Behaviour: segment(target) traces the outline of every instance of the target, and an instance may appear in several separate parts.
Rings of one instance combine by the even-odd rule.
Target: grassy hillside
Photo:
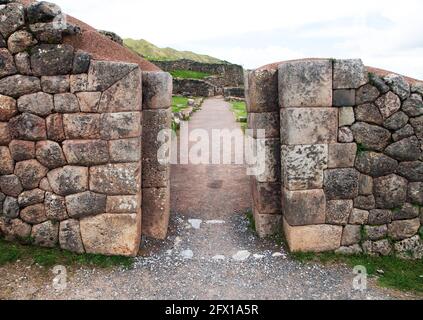
[[[188,51],[180,51],[170,48],[160,48],[149,42],[145,40],[124,39],[124,44],[131,49],[144,57],[149,60],[174,60],[187,59],[200,62],[207,63],[225,63],[224,61],[205,55],[198,54]]]

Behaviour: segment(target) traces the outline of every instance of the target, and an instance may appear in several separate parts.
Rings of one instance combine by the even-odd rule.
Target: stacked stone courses
[[[138,253],[141,237],[142,178],[141,153],[142,113],[142,87],[153,90],[155,86],[148,84],[150,79],[169,77],[165,72],[143,78],[139,65],[121,62],[95,61],[85,52],[77,51],[70,45],[62,44],[63,37],[79,29],[68,24],[56,25],[61,13],[59,6],[45,2],[35,3],[25,7],[18,2],[0,1],[0,235],[7,240],[48,247],[59,246],[63,249],[79,253],[134,256]],[[162,92],[145,91],[146,105],[154,105]],[[165,102],[164,107],[169,107],[171,103]]]

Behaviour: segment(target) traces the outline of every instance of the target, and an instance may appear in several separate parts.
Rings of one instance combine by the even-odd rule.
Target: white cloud
[[[237,63],[249,68],[289,58],[311,57],[324,55],[328,57],[360,57],[368,64],[372,64],[423,79],[423,68],[421,56],[423,45],[423,20],[420,15],[423,10],[423,0],[404,0],[399,3],[397,0],[356,0],[348,5],[338,0],[323,0],[319,1],[307,0],[284,1],[278,0],[251,0],[237,1],[219,0],[209,1],[185,0],[173,1],[169,0],[153,1],[121,0],[119,2],[95,0],[54,0],[68,13],[100,29],[112,30],[124,37],[143,38],[161,46],[173,46],[179,49],[195,50]]]

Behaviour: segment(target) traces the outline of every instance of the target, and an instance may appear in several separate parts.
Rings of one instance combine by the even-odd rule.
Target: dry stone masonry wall
[[[146,110],[143,117],[161,126],[166,126],[167,109],[170,105],[171,82],[167,73],[144,74],[144,80],[138,64],[92,60],[89,54],[76,50],[70,45],[62,44],[62,37],[70,32],[78,32],[78,28],[65,24],[58,28],[57,23],[62,11],[56,5],[44,2],[35,3],[27,7],[13,1],[0,1],[0,235],[8,240],[48,247],[59,246],[63,249],[79,253],[93,253],[109,255],[137,255],[141,238],[142,175],[141,164],[142,98],[143,86]],[[147,234],[155,220],[165,220],[169,205],[157,201],[163,193],[168,198],[168,191],[144,189],[145,193],[144,204],[146,208]],[[153,173],[150,178],[144,169],[146,187],[168,187],[153,179],[168,181],[166,169],[153,166],[144,158],[145,167]],[[146,153],[151,156],[156,145],[147,143]],[[164,172],[162,178],[154,178],[155,170]],[[147,127],[146,134],[153,134]],[[156,212],[161,218],[156,219]]]
[[[421,133],[423,129],[423,85],[395,74],[382,77],[368,72],[360,60],[326,60],[322,59],[285,62],[279,65],[278,71],[258,70],[254,74],[266,74],[277,73],[280,111],[282,198],[283,230],[291,251],[335,251],[348,254],[363,253],[374,255],[388,255],[395,254],[403,258],[421,259],[423,255],[422,226],[423,184],[423,137]],[[258,96],[266,98],[266,106],[274,105],[276,94],[275,81],[255,87],[249,81],[249,105],[253,106],[252,99]],[[269,199],[267,195],[255,194],[255,203]],[[256,224],[261,227],[261,217],[256,214]],[[270,130],[267,123],[260,123],[260,128]],[[250,113],[250,123],[256,114]]]

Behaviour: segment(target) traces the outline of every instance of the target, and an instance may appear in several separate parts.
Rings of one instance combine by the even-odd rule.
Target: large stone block
[[[77,113],[80,111],[79,102],[75,94],[71,93],[60,93],[62,94],[58,94],[54,95],[54,103],[55,111],[59,113]]]
[[[320,224],[324,224],[326,220],[326,198],[323,190],[292,191],[284,189],[282,191],[282,211],[287,222],[292,226],[315,225]]]
[[[136,256],[139,250],[141,238],[141,214],[103,214],[97,216],[85,218],[80,221],[80,226],[82,241],[87,253],[109,255]]]
[[[41,164],[36,160],[28,160],[26,161],[18,162],[15,167],[15,175],[19,177],[23,187],[26,190],[30,190],[34,189],[38,187],[41,179],[45,177],[48,171],[48,169]]]
[[[398,174],[406,178],[411,182],[416,182],[423,181],[423,162],[421,161],[416,161],[412,162],[404,162],[400,163],[400,164],[397,171]]]
[[[281,154],[283,185],[290,190],[299,190],[318,189],[323,187],[323,171],[327,168],[328,160],[328,145],[298,145],[296,146],[282,146],[282,156]]]
[[[390,131],[381,127],[362,122],[354,124],[351,128],[356,142],[364,147],[369,150],[381,152],[388,146],[391,140],[391,135]]]
[[[88,75],[84,73],[82,74],[80,74],[70,75],[70,92],[73,93],[83,92],[88,90]]]
[[[41,86],[43,91],[47,93],[54,94],[65,93],[69,91],[70,89],[70,80],[69,75],[61,75],[57,76],[43,76],[41,79]]]
[[[23,5],[19,3],[8,3],[11,1],[3,1],[0,10],[0,32],[3,37],[7,38],[15,31],[25,24],[25,10]]]
[[[78,220],[70,219],[60,223],[59,234],[59,241],[61,249],[81,254],[85,252],[84,247],[82,241],[80,230],[80,225]]]
[[[384,120],[381,113],[379,109],[375,104],[371,103],[367,103],[365,104],[359,105],[354,108],[356,120],[360,122],[365,122],[371,124],[378,125],[382,125],[384,122]]]
[[[328,168],[345,168],[354,167],[357,151],[357,145],[354,143],[342,143],[340,144],[330,144],[329,147]]]
[[[361,239],[361,233],[362,227],[359,225],[348,225],[344,227],[341,244],[343,246],[350,246],[355,245],[360,243]]]
[[[370,211],[368,220],[368,224],[373,225],[383,225],[391,223],[393,215],[393,212],[390,210],[375,209]]]
[[[420,219],[416,218],[418,219],[409,220],[395,221],[391,223],[388,227],[389,236],[394,240],[403,240],[415,236],[419,230],[420,226],[421,226],[420,221]]]
[[[27,8],[27,16],[29,23],[46,22],[50,22],[55,18],[62,13],[61,8],[57,5],[53,3],[47,2],[37,2],[35,3],[31,3]]]
[[[291,145],[304,144],[308,145],[315,144],[322,144],[337,143],[338,126],[338,110],[335,108],[283,108],[281,111],[281,140],[282,144]]]
[[[32,229],[31,225],[24,223],[22,220],[18,219],[9,220],[0,218],[0,232],[2,232],[4,237],[6,241],[18,241],[22,243],[27,244],[31,234],[31,229]]]
[[[158,152],[159,149],[164,143],[158,140],[159,133],[163,130],[169,129],[171,125],[171,109],[165,110],[147,110],[143,111],[143,129],[142,127],[143,142],[142,149],[143,159],[153,159],[157,160]]]
[[[324,176],[324,187],[325,193],[328,199],[333,200],[344,200],[352,199],[358,196],[359,190],[359,179],[360,175],[358,171],[354,169],[331,169],[325,171]]]
[[[26,52],[22,52],[15,55],[15,64],[19,74],[30,76],[32,75],[32,72],[30,64],[29,54]]]
[[[6,197],[4,200],[3,206],[1,214],[3,216],[7,219],[14,219],[18,217],[19,215],[19,204],[17,199],[13,197]]]
[[[18,113],[17,107],[16,104],[16,100],[10,97],[6,96],[0,95],[0,121],[8,121]]]
[[[420,206],[423,206],[423,182],[413,182],[415,183],[410,183],[408,187],[408,197],[409,201]]]
[[[142,83],[143,105],[143,109],[147,110],[150,109],[168,109],[171,105],[172,89],[173,87],[172,82],[172,78],[169,73],[161,72],[142,72]]]
[[[14,168],[14,161],[11,155],[9,148],[5,147],[0,147],[0,175],[6,175],[13,174]]]
[[[141,112],[126,112],[124,113],[109,113],[101,115],[100,126],[100,132],[102,140],[112,140],[128,138],[135,138],[141,135]]]
[[[412,137],[403,139],[403,140],[397,142],[390,145],[385,149],[385,153],[389,156],[399,161],[416,161],[420,159],[422,155],[421,145],[417,137],[413,136]]]
[[[363,63],[360,59],[350,59],[346,60],[335,60],[333,63],[333,89],[357,89],[364,85],[368,82],[368,75],[365,67]]]
[[[409,98],[403,102],[402,109],[408,116],[413,117],[418,117],[422,115],[423,115],[423,100],[421,95],[416,94],[412,94],[410,98]]]
[[[339,109],[339,127],[350,126],[353,124],[354,124],[355,120],[354,108],[350,107],[342,107],[340,108]]]
[[[0,122],[0,145],[3,146],[7,146],[11,141],[12,140],[8,124],[7,122]]]
[[[134,195],[140,192],[141,184],[141,168],[139,163],[130,163],[126,164],[111,164],[102,166],[90,167],[90,190],[94,192],[107,194],[110,195]]]
[[[33,45],[37,44],[37,40],[35,39],[34,38],[32,34],[25,30],[19,30],[12,34],[8,39],[8,47],[11,53],[14,54],[28,50]]]
[[[355,207],[352,212],[349,220],[349,224],[354,225],[364,225],[368,223],[369,219],[369,211],[359,209],[355,209]]]
[[[109,153],[111,162],[119,163],[132,162],[137,162],[141,160],[141,138],[132,138],[128,139],[125,139],[109,141]]]
[[[54,169],[66,165],[66,160],[60,145],[56,142],[50,141],[39,141],[36,145],[36,157],[39,162],[46,167],[50,169]]]
[[[98,109],[100,113],[120,112],[131,111],[141,111],[142,107],[142,97],[141,72],[139,68],[137,68],[121,80],[108,89],[102,94]]]
[[[366,103],[371,103],[373,102],[379,97],[380,93],[378,89],[374,86],[370,84],[366,84],[358,89],[356,92],[356,104],[359,105]]]
[[[78,92],[77,95],[81,112],[90,113],[94,113],[98,112],[99,104],[102,93],[100,92]]]
[[[320,252],[333,251],[337,249],[341,246],[341,242],[343,230],[342,226],[319,225],[309,226],[300,226],[298,227],[292,226],[284,219],[283,225],[285,236],[287,240],[289,248],[291,252]]]
[[[55,194],[51,192],[46,192],[44,206],[45,206],[46,214],[48,219],[54,221],[61,221],[65,220],[69,218],[68,216],[66,207],[65,202],[65,198],[61,196]]]
[[[377,208],[384,209],[393,209],[402,207],[406,203],[407,197],[407,192],[408,184],[407,180],[399,176],[394,174],[376,179],[374,181],[374,193],[376,201]]]
[[[362,152],[358,154],[356,162],[356,168],[362,173],[368,175],[372,177],[379,177],[391,174],[397,170],[398,166],[398,162],[395,160],[381,153],[369,152]]]
[[[403,100],[407,99],[410,95],[411,89],[411,87],[409,83],[403,76],[396,74],[390,74],[383,78],[386,83],[396,95],[397,95]]]
[[[104,164],[109,162],[108,142],[103,140],[68,140],[63,143],[63,151],[66,157],[68,163],[73,165],[90,166],[95,165]]]
[[[401,111],[394,114],[386,120],[383,122],[384,127],[390,130],[399,130],[408,124],[409,118],[404,112]]]
[[[16,175],[4,175],[0,176],[0,186],[1,192],[5,194],[6,195],[13,197],[18,197],[21,192],[23,191],[23,188],[21,183],[19,179]]]
[[[48,179],[51,186],[55,193],[62,196],[65,196],[78,193],[83,192],[88,190],[88,168],[84,167],[72,166],[64,166],[66,167],[56,169],[51,171],[47,175]]]
[[[50,44],[41,44],[31,49],[31,65],[34,76],[45,76],[64,75],[70,73],[72,69],[73,61],[74,50],[71,45],[63,44],[56,45]]]
[[[104,91],[108,89],[118,81],[125,77],[131,72],[138,68],[138,65],[121,62],[104,61],[100,61],[92,60],[90,64],[88,75],[88,91]]]
[[[57,245],[58,241],[59,231],[59,224],[51,221],[46,222],[33,226],[31,234],[34,244],[43,247],[53,248]]]
[[[18,201],[20,208],[24,208],[33,205],[39,204],[44,202],[45,193],[43,190],[39,189],[33,189],[35,190],[26,191],[21,193],[18,198]]]
[[[0,49],[0,61],[3,63],[1,64],[2,68],[0,70],[0,78],[4,78],[3,77],[12,75],[17,73],[17,70],[14,62],[13,55],[6,49]]]
[[[276,113],[252,113],[248,114],[248,129],[253,131],[248,133],[251,134],[253,138],[258,138],[258,130],[264,130],[265,138],[280,138],[280,113],[278,112]]]
[[[279,139],[255,139],[254,142],[256,146],[256,149],[259,155],[257,165],[259,170],[255,176],[258,182],[276,182],[280,181],[281,173],[281,161],[280,144]]]
[[[140,200],[138,196],[107,196],[106,212],[118,214],[119,213],[128,213],[139,212],[141,204]]]
[[[282,215],[268,214],[261,214],[259,210],[254,210],[255,229],[257,233],[260,238],[266,238],[280,233],[282,229]]]
[[[379,98],[375,103],[379,109],[384,119],[385,120],[392,116],[395,113],[400,110],[401,106],[401,101],[399,97],[395,94],[391,92],[389,92]]]
[[[278,89],[278,74],[277,70],[262,70],[258,69],[253,71],[248,74],[247,79],[247,87],[246,94],[249,102],[247,106],[249,114],[250,113],[275,112],[279,112]]]
[[[44,117],[50,114],[54,108],[53,101],[53,96],[49,94],[40,92],[33,94],[25,95],[19,98],[17,104],[19,111],[23,113],[25,112],[33,114]]]
[[[35,158],[35,143],[31,141],[15,140],[14,140],[10,142],[9,147],[13,160],[18,161],[16,162],[28,160]]]
[[[107,197],[106,195],[98,194],[91,192],[86,192],[77,194],[66,196],[66,206],[68,214],[71,218],[81,218],[104,213],[106,212],[106,205]]]
[[[89,70],[90,63],[91,61],[91,57],[89,53],[79,50],[75,52],[73,64],[73,71],[72,69],[73,74],[80,74],[87,73]]]
[[[0,80],[0,94],[8,96],[15,98],[19,98],[20,96],[28,94],[35,93],[41,90],[40,79],[36,77],[27,76],[19,75],[13,75]]]
[[[279,66],[279,100],[281,108],[304,107],[332,107],[332,64],[330,60],[315,60],[313,61],[299,61],[285,62]]]
[[[142,205],[143,210],[142,221],[142,231],[143,235],[156,239],[165,239],[167,234],[169,224],[170,212],[170,187],[165,188],[143,188]]]
[[[9,122],[9,128],[12,138],[17,139],[35,141],[45,140],[47,137],[46,129],[46,125],[44,119],[32,114],[26,113],[25,113],[13,118]]]
[[[48,220],[45,209],[44,204],[37,204],[25,208],[21,210],[20,215],[21,219],[27,223],[34,225],[35,224],[39,224],[44,222]]]
[[[100,114],[89,114],[78,113],[74,114],[63,114],[63,123],[65,134],[67,139],[100,139]]]
[[[258,211],[262,214],[281,214],[281,187],[280,183],[257,183],[253,177],[251,180],[252,186],[252,192],[254,204]]]
[[[327,202],[326,207],[326,223],[336,225],[347,225],[351,214],[353,209],[353,200],[333,200]]]
[[[337,89],[339,90],[334,90],[333,95],[333,106],[338,107],[351,107],[355,105],[356,104],[355,99],[355,90],[353,89]]]

